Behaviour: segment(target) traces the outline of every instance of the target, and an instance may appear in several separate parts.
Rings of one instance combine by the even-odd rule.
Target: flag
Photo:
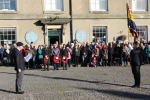
[[[130,36],[132,36],[138,39],[139,40],[141,39],[138,38],[138,34],[136,26],[134,19],[132,15],[132,11],[131,13],[130,8],[127,2],[127,19],[128,25]]]

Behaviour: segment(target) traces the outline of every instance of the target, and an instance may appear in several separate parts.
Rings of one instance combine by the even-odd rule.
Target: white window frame
[[[136,8],[137,3],[136,5],[137,1],[137,0],[132,0],[132,11],[148,11],[148,0],[146,0],[146,3],[144,7],[145,7],[145,10]],[[142,6],[142,5],[141,4],[141,6]]]
[[[146,37],[148,37],[148,33],[147,26],[137,26],[137,30],[139,30],[143,28],[144,29],[145,27],[145,31],[138,31],[138,34],[142,33],[140,32],[145,32],[145,38],[146,42],[148,42],[148,38]],[[143,36],[142,34],[142,38],[143,40]]]
[[[50,3],[49,3],[51,6],[51,10],[47,10],[46,7],[46,3],[47,5],[46,0],[44,0],[45,10],[46,11],[64,11],[64,7],[63,2],[65,1],[62,0],[62,9],[52,9],[52,0],[50,0]]]
[[[106,6],[105,10],[101,9],[100,9],[100,1],[102,0],[90,0],[90,3],[91,11],[108,11],[108,0],[105,0],[105,8]],[[95,8],[95,9],[93,9],[92,8],[92,4]],[[99,6],[99,9],[96,9],[97,6],[98,8]],[[95,3],[93,3],[94,1]],[[96,2],[97,2],[97,3],[96,3]],[[98,2],[99,2],[99,3],[98,3]]]
[[[93,39],[95,39],[95,43],[97,39],[99,38],[102,38],[102,41],[103,41],[103,38],[105,38],[105,41],[104,41],[106,43],[107,42],[107,34],[109,34],[107,33],[107,26],[94,26],[92,27],[92,42],[94,42]],[[99,31],[97,32],[95,31],[94,33],[93,30],[94,30],[94,28],[96,28],[99,29]],[[96,34],[99,34],[99,37],[98,38],[97,37],[94,37],[94,34],[96,35]],[[100,29],[102,29],[102,32],[100,32]],[[102,34],[102,37],[100,37],[100,34]],[[103,31],[105,29],[105,33]],[[104,34],[106,34],[104,35]],[[103,42],[102,43],[103,43]]]
[[[7,29],[7,41],[6,39],[7,43],[9,41],[15,41],[16,44],[17,40],[16,29],[16,27],[8,28],[2,27],[4,28],[0,28],[1,29],[3,29],[3,40],[0,40],[0,45],[1,43],[1,41],[5,41],[4,36],[4,29]],[[8,30],[11,29],[11,40],[8,40]],[[12,40],[12,35],[15,35],[15,40]],[[12,34],[12,29],[16,30],[15,31],[15,34]],[[1,34],[0,33],[0,35],[1,35]],[[4,43],[5,45],[5,42]],[[13,43],[12,42],[12,44],[13,44]]]
[[[14,10],[6,9],[1,9],[0,11],[17,11],[17,0],[15,0],[15,9]],[[6,6],[4,4],[4,0],[3,1],[3,6]],[[9,1],[9,9],[10,7],[10,0]],[[2,3],[1,1],[0,3]]]

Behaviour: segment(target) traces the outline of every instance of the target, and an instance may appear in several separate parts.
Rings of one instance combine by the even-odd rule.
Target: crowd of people
[[[54,66],[54,70],[59,70],[60,67],[63,67],[63,70],[67,70],[67,67],[74,66],[74,67],[78,67],[80,65],[86,67],[87,65],[91,67],[106,66],[125,66],[125,67],[129,66],[130,58],[130,51],[127,43],[124,40],[121,44],[120,41],[107,43],[100,43],[99,39],[98,41],[97,39],[96,43],[91,42],[90,45],[88,41],[84,43],[83,43],[79,46],[74,40],[73,43],[69,42],[67,43],[69,44],[58,44],[58,42],[57,40],[55,44],[52,44],[49,46],[45,44],[43,45],[39,45],[37,49],[36,49],[34,44],[33,43],[25,45],[24,47],[21,51],[21,52],[24,57],[28,55],[29,53],[33,55],[32,56],[29,61],[30,62],[26,62],[26,67],[27,69],[32,68],[36,68],[44,66],[44,70],[46,71],[47,69],[49,72],[49,66],[52,65]],[[4,65],[9,66],[10,64],[14,64],[14,48],[16,48],[16,44],[12,44],[14,45],[10,48],[11,47],[7,44],[5,44],[3,48],[1,44],[0,47],[0,61],[1,65]],[[150,64],[150,41],[149,43],[141,42],[138,46],[141,48],[142,52],[142,64]],[[133,46],[132,42],[131,45],[132,46]]]

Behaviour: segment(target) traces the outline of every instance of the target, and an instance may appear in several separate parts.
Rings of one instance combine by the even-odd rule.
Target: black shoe
[[[24,91],[18,92],[17,90],[16,94],[24,94],[25,92]]]
[[[139,88],[139,86],[137,85],[134,85],[130,87],[134,88]]]

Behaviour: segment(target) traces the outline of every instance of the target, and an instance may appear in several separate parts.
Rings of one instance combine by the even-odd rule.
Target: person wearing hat
[[[135,87],[139,88],[140,86],[140,67],[142,64],[142,52],[141,48],[138,47],[139,43],[138,45],[138,42],[134,42],[133,47],[133,49],[131,51],[131,62],[133,77],[134,75],[135,84],[132,86],[131,87],[135,88]]]
[[[69,41],[68,44],[65,46],[71,48],[71,43]]]
[[[22,42],[18,42],[17,44],[17,48],[15,48],[15,50],[14,54],[15,52],[14,57],[15,64],[16,76],[16,94],[24,94],[25,92],[21,90],[21,89],[23,78],[25,67],[25,61],[23,56],[20,51],[21,50],[23,49],[23,43]],[[28,56],[24,57],[27,58],[27,57]]]

